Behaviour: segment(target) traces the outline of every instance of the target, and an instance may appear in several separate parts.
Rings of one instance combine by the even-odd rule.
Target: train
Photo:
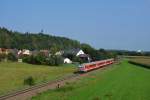
[[[114,59],[112,58],[110,59],[109,59],[97,61],[92,62],[88,63],[84,63],[80,65],[79,66],[79,70],[78,68],[79,72],[86,72],[96,69],[101,68],[107,65],[113,64],[114,63]]]

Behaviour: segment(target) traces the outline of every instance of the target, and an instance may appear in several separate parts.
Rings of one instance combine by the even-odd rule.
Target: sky
[[[98,49],[99,48],[109,49],[134,50],[139,50],[150,51],[150,0],[0,0],[0,27],[5,27],[11,30],[22,32],[29,32],[38,33],[43,29],[45,33],[53,35],[60,36],[68,37],[72,39],[76,39],[82,43],[87,43]]]

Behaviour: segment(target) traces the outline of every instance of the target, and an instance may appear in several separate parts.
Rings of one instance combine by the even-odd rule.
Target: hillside
[[[23,33],[15,31],[11,31],[5,28],[0,28],[0,48],[8,48],[14,49],[12,48],[23,49],[35,50],[47,49],[51,51],[67,50],[77,48],[81,48],[85,53],[90,55],[93,60],[105,59],[108,58],[115,57],[116,55],[116,53],[110,51],[110,52],[103,49],[101,49],[97,50],[88,44],[83,43],[82,45],[79,41],[70,39],[65,37],[54,36],[42,33]]]
[[[78,41],[63,37],[49,35],[42,33],[20,33],[22,32],[11,31],[5,28],[0,28],[0,48],[10,48],[27,49],[31,49],[29,50],[38,49],[50,49],[51,47],[55,47],[59,49],[78,48],[81,46],[79,41],[78,43]]]

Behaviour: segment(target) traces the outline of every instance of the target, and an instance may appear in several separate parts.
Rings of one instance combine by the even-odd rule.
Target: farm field
[[[38,84],[42,82],[53,80],[57,78],[61,77],[68,74],[73,73],[76,69],[77,68],[73,65],[69,65],[55,66],[50,67],[52,66],[37,65],[33,65],[24,63],[10,62],[0,62],[0,95],[4,94],[13,90],[21,89],[26,87],[28,87],[23,84],[25,78],[31,76],[35,79],[35,83]]]
[[[135,62],[148,65],[150,66],[150,57],[140,56],[142,57],[138,56],[133,57],[135,56],[130,56],[132,57],[128,57],[128,59],[134,62]]]
[[[150,70],[142,67],[138,67],[135,65],[129,64],[126,60],[116,65],[112,65],[112,67],[107,68],[103,70],[96,70],[95,72],[91,73],[87,76],[83,77],[79,80],[75,82],[70,83],[66,83],[66,85],[58,89],[53,90],[49,90],[36,96],[31,99],[34,100],[150,100],[150,94],[149,96],[150,90]]]

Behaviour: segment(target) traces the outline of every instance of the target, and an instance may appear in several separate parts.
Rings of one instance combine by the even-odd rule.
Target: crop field
[[[79,80],[75,82],[70,83],[66,83],[66,85],[62,87],[58,88],[60,89],[49,90],[38,95],[32,98],[32,100],[150,100],[150,94],[149,96],[150,90],[150,69],[148,69],[141,67],[137,67],[136,65],[130,64],[125,60],[119,64],[113,65],[110,67],[103,70],[97,70],[87,76],[83,77]]]
[[[128,58],[130,59],[128,60],[135,62],[148,65],[150,66],[150,57],[140,56],[142,57],[138,56],[134,56],[136,57],[132,56]]]
[[[21,89],[27,87],[28,87],[23,84],[25,78],[32,76],[34,79],[36,84],[38,84],[42,82],[53,80],[57,78],[61,77],[70,73],[73,73],[76,69],[77,68],[73,65],[69,65],[55,66],[51,66],[37,65],[33,65],[24,63],[8,62],[0,62],[0,95],[4,94],[13,90]]]

